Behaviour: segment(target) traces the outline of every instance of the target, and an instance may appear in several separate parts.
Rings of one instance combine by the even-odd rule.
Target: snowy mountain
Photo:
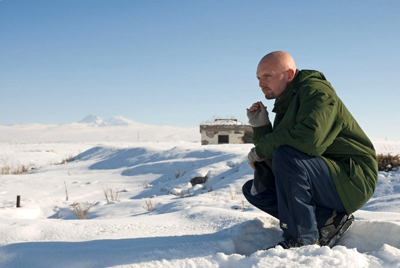
[[[78,123],[89,124],[99,125],[103,123],[104,119],[98,116],[93,115],[89,115],[82,119],[83,120],[78,121]]]
[[[104,119],[98,116],[94,115],[89,115],[84,118],[77,123],[79,123],[95,125],[100,127],[121,126],[129,126],[137,124],[137,123],[132,120],[125,118],[121,116],[116,116],[112,117],[109,119]]]

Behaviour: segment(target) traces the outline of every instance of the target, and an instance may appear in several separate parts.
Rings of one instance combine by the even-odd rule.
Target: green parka
[[[288,85],[281,97],[276,102],[273,110],[276,114],[273,127],[271,125],[253,128],[254,132],[253,138],[257,155],[266,159],[266,163],[270,166],[274,150],[280,146],[287,145],[311,156],[320,156],[326,163],[330,170],[339,195],[348,214],[352,213],[361,207],[370,199],[377,185],[377,176],[378,168],[375,151],[373,145],[356,121],[336,94],[331,85],[320,72],[309,70],[297,70],[295,77]]]

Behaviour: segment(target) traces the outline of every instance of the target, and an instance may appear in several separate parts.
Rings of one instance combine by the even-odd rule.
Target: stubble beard
[[[274,99],[275,99],[275,97],[273,93],[271,91],[270,94],[266,93],[268,94],[264,93],[265,99],[269,100]]]

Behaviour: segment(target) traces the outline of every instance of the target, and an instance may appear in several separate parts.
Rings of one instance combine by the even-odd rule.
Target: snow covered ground
[[[0,166],[15,169],[22,165],[31,167],[28,173],[17,175],[0,175],[0,267],[268,267],[400,267],[400,171],[379,174],[379,185],[373,197],[362,209],[355,213],[356,221],[349,233],[333,248],[310,246],[287,250],[280,248],[264,251],[258,251],[262,246],[275,244],[281,240],[281,232],[276,220],[248,204],[241,192],[242,184],[252,178],[252,171],[246,163],[246,156],[252,145],[236,145],[202,146],[197,142],[163,142],[107,143],[0,143]],[[378,152],[399,154],[400,143],[379,141],[375,143]],[[79,220],[73,213],[73,203],[84,205],[93,204],[88,213],[88,220]],[[190,184],[191,178],[209,175],[205,186]],[[113,190],[114,201],[106,202],[105,191]],[[17,194],[21,196],[21,208],[15,206]],[[73,161],[59,164],[72,157]],[[154,210],[148,210],[153,204]]]

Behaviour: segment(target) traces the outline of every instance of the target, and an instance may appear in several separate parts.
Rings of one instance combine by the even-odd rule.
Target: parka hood
[[[327,81],[323,73],[318,71],[312,70],[301,70],[296,73],[295,81],[297,77],[297,84],[299,85],[306,81],[307,81],[310,79],[317,79]]]
[[[304,83],[306,83],[311,80],[319,80],[329,85],[330,87],[330,83],[326,79],[323,73],[318,71],[312,70],[297,70],[294,79],[290,82],[285,90],[282,95],[275,103],[274,109],[272,111],[276,113],[285,113],[288,107],[294,96],[297,92],[298,88]]]

